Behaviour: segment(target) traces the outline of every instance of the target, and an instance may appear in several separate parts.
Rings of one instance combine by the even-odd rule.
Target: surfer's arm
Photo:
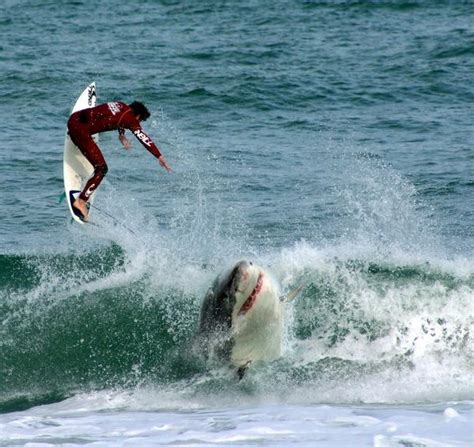
[[[132,130],[132,131],[135,136],[146,149],[154,156],[158,159],[161,166],[165,168],[168,172],[172,172],[172,170],[158,148],[154,143],[150,137],[140,128],[137,128]]]

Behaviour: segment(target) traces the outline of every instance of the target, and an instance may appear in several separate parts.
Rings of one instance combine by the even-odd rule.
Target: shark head
[[[266,280],[264,271],[259,267],[248,261],[239,261],[234,267],[230,273],[229,277],[232,282],[232,286],[228,294],[222,298],[231,300],[233,308],[232,316],[244,316],[251,313],[263,288],[264,282]]]
[[[282,326],[282,303],[278,294],[278,289],[268,273],[261,267],[249,261],[238,262],[218,276],[206,295],[201,308],[200,328],[199,332],[213,345],[213,352],[218,351],[234,365],[239,366],[258,360],[270,359],[278,357],[280,353]]]

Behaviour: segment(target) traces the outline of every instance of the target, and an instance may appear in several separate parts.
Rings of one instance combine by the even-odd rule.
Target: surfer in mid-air
[[[147,150],[159,160],[160,165],[169,172],[173,171],[158,148],[147,134],[142,129],[139,123],[149,118],[150,113],[143,103],[135,101],[129,105],[122,102],[110,102],[76,112],[71,115],[68,122],[68,130],[70,138],[94,168],[94,172],[82,191],[73,204],[74,211],[82,220],[87,221],[88,217],[88,209],[87,202],[91,195],[98,187],[108,170],[106,162],[100,149],[91,136],[104,131],[118,130],[120,143],[128,150],[132,145],[125,135],[125,129],[130,130]]]

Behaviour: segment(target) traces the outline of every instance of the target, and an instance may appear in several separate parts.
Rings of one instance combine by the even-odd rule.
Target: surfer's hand
[[[161,166],[165,168],[169,173],[174,172],[168,164],[166,160],[162,154],[158,159]]]
[[[125,135],[119,135],[119,139],[122,144],[126,150],[129,150],[132,146],[130,142],[126,137]]]

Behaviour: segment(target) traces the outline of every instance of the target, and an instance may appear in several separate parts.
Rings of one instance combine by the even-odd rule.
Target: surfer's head
[[[132,110],[133,114],[141,121],[145,121],[150,117],[150,113],[146,106],[142,103],[137,101],[133,101],[129,106]]]

